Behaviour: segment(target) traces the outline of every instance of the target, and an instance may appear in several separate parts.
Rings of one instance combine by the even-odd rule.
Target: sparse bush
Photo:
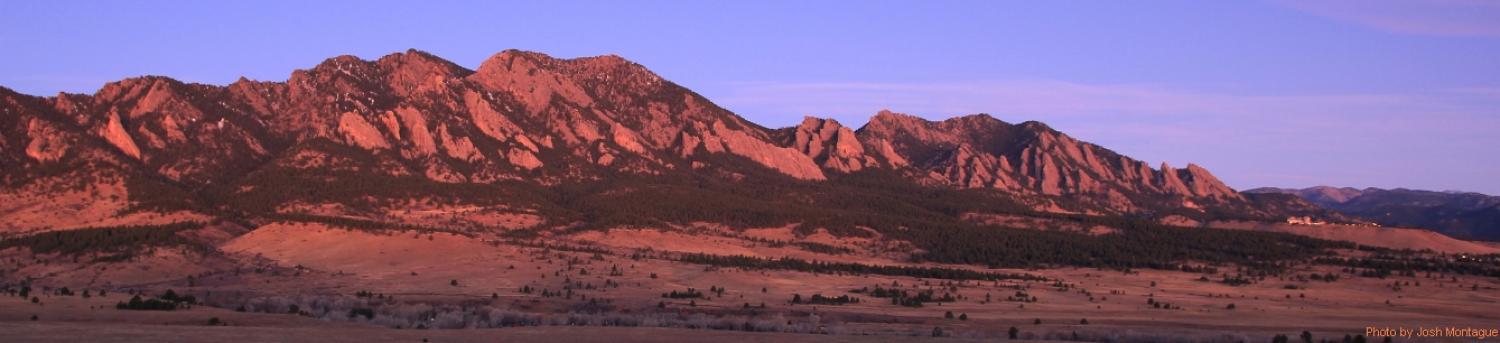
[[[117,303],[116,308],[122,310],[142,310],[165,311],[177,310],[183,303],[177,301],[155,298],[144,299],[139,295],[135,295],[129,301]]]

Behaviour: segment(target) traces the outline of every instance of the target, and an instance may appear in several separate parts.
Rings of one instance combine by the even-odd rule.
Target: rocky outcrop
[[[723,121],[715,121],[711,129],[700,139],[708,152],[726,152],[747,158],[762,165],[795,178],[807,180],[823,180],[827,178],[809,156],[801,153],[794,149],[777,146],[758,137],[753,136],[740,130],[731,129]]]
[[[26,145],[25,151],[25,155],[38,161],[43,162],[52,162],[58,160],[67,153],[68,145],[59,129],[50,124],[35,118],[28,120],[26,135],[31,138],[30,143]]]
[[[510,50],[495,54],[473,71],[421,51],[411,50],[368,61],[352,56],[333,57],[309,69],[294,71],[285,83],[242,79],[224,87],[184,83],[162,77],[141,77],[110,83],[92,95],[64,94],[48,98],[18,96],[43,107],[23,110],[54,115],[56,120],[141,163],[144,173],[161,175],[192,188],[230,182],[262,165],[353,170],[401,176],[424,176],[438,183],[522,180],[547,185],[595,180],[621,174],[658,175],[702,172],[741,180],[752,177],[823,181],[835,176],[882,170],[926,186],[993,190],[1043,199],[1037,206],[1051,211],[1060,202],[1087,202],[1090,211],[1141,212],[1154,204],[1205,205],[1244,202],[1244,198],[1197,164],[1181,170],[1163,164],[1159,169],[1033,122],[1011,124],[981,113],[938,121],[882,110],[856,131],[830,119],[808,117],[795,127],[771,130],[750,122],[618,55],[562,59],[539,53]],[[0,144],[14,158],[44,163],[57,162],[70,150],[69,142],[39,139],[55,126],[38,126],[35,133],[8,130]],[[747,163],[764,167],[769,173],[742,169]]]
[[[1014,179],[1014,169],[1008,161],[1006,157],[978,152],[971,146],[967,144],[960,144],[949,157],[942,158],[945,162],[938,164],[938,173],[957,186],[967,188],[993,188],[1011,190],[1016,190],[1023,186]]]
[[[1163,161],[1159,169],[1156,185],[1163,191],[1170,194],[1193,194],[1181,178],[1178,171]]]
[[[98,134],[125,154],[137,159],[141,159],[141,152],[139,147],[135,144],[134,140],[124,126],[118,114],[111,112],[108,116],[107,122]]]
[[[865,148],[853,131],[834,120],[809,117],[805,117],[802,123],[794,128],[789,142],[793,148],[810,157],[822,167],[839,172],[850,173],[874,166],[878,163],[875,158],[866,154]]]
[[[339,128],[340,131],[351,144],[367,149],[382,149],[389,148],[389,144],[377,128],[353,112],[346,112],[340,117]]]
[[[507,117],[494,109],[494,105],[482,97],[479,92],[469,91],[464,94],[464,103],[468,106],[467,111],[470,116],[471,123],[478,128],[480,132],[493,139],[503,142],[520,133],[522,129]]]
[[[542,54],[515,50],[508,50],[488,58],[468,79],[478,84],[483,90],[513,94],[531,116],[539,115],[552,104],[554,97],[572,104],[584,107],[592,105],[592,98],[571,78],[553,71],[542,65],[549,63],[562,63],[550,57]]]
[[[1181,178],[1184,183],[1188,185],[1192,195],[1200,197],[1225,198],[1243,198],[1236,191],[1230,188],[1214,176],[1207,170],[1195,164],[1189,163]]]
[[[1201,167],[1194,165],[1183,171],[1163,164],[1157,171],[1147,167],[1145,163],[1122,156],[1099,146],[1080,141],[1037,122],[1010,124],[986,115],[971,115],[936,122],[905,114],[881,110],[857,134],[864,146],[875,147],[876,154],[883,156],[887,167],[899,167],[909,161],[911,167],[955,187],[999,189],[1012,192],[1053,196],[1086,195],[1092,202],[1113,210],[1127,212],[1140,210],[1140,203],[1163,197],[1176,197],[1199,202],[1246,201],[1242,197]]]
[[[440,94],[449,90],[449,85],[456,79],[468,76],[473,72],[451,62],[421,51],[411,49],[403,53],[391,54],[383,57],[374,62],[383,72],[383,78],[391,92],[400,97],[417,97],[424,94]]]
[[[516,166],[528,170],[533,170],[542,167],[543,163],[530,151],[517,148],[512,148],[507,151],[506,156],[507,160]]]
[[[441,143],[443,150],[449,157],[468,162],[477,162],[483,159],[484,157],[467,137],[456,137],[450,134],[446,125],[438,127],[438,137]]]
[[[414,150],[414,156],[429,156],[437,153],[437,145],[434,139],[433,134],[427,123],[425,116],[420,111],[407,107],[400,107],[393,112],[398,120],[390,121],[394,124],[387,124],[391,127],[390,131],[397,135],[396,139],[401,140],[400,132],[404,128],[408,135],[406,139]]]

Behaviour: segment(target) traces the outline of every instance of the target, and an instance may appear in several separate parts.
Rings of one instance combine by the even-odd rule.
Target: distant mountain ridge
[[[350,56],[333,57],[310,69],[294,71],[286,82],[240,80],[225,86],[191,84],[153,75],[109,83],[95,93],[35,97],[0,88],[0,171],[7,196],[20,205],[0,209],[2,215],[74,216],[92,221],[11,221],[10,229],[40,230],[147,220],[140,212],[188,212],[211,218],[232,218],[250,224],[292,216],[314,216],[405,223],[412,204],[465,206],[530,218],[501,224],[469,214],[454,214],[432,225],[565,227],[600,219],[597,214],[578,210],[587,201],[667,186],[675,192],[720,192],[705,184],[752,183],[778,193],[728,194],[760,197],[779,207],[837,203],[841,192],[868,191],[873,179],[955,191],[977,191],[1023,210],[1041,213],[1276,220],[1317,210],[1293,198],[1243,195],[1222,183],[1206,169],[1191,163],[1182,169],[1148,164],[1063,134],[1039,122],[1010,123],[982,114],[935,121],[881,110],[864,126],[854,130],[829,119],[809,117],[797,126],[778,129],[763,128],[618,55],[562,59],[511,49],[494,55],[473,71],[421,51],[412,50],[369,61]],[[45,196],[59,189],[73,189],[93,197],[114,193],[115,199],[86,216],[77,204]],[[725,214],[705,214],[693,220],[717,221]],[[946,216],[958,217],[957,209],[935,207]],[[619,180],[645,180],[651,187]]]
[[[1462,239],[1500,240],[1500,197],[1470,192],[1410,190],[1402,188],[1390,189],[1370,188],[1360,189],[1345,187],[1319,186],[1301,189],[1273,188],[1259,188],[1246,191],[1246,193],[1267,193],[1292,194],[1325,208],[1373,221],[1386,226],[1415,227],[1428,229]]]

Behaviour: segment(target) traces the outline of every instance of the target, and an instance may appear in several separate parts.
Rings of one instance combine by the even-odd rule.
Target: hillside
[[[1272,225],[1300,215],[1338,223],[1355,221],[1290,194],[1236,192],[1200,165],[1154,166],[1033,122],[1012,123],[982,113],[935,120],[880,110],[860,129],[813,116],[788,128],[763,128],[620,56],[558,59],[541,53],[510,50],[496,54],[472,70],[415,49],[370,60],[340,55],[279,81],[240,80],[225,86],[186,83],[158,75],[111,82],[93,94],[24,95],[0,87],[0,325],[24,340],[275,340],[276,334],[331,341],[398,337],[403,340],[557,340],[908,341],[916,337],[1110,342],[1265,341],[1304,331],[1319,338],[1359,335],[1367,325],[1478,325],[1495,322],[1492,312],[1472,304],[1500,300],[1500,249],[1425,232],[1356,226]]]
[[[929,189],[946,197],[979,197],[991,200],[921,215],[955,218],[961,211],[1070,214],[1151,218],[1176,215],[1199,219],[1275,220],[1308,212],[1293,199],[1247,197],[1224,185],[1202,166],[1152,166],[1033,122],[1014,124],[981,114],[934,121],[888,111],[877,113],[866,126],[854,130],[831,120],[810,117],[797,127],[769,129],[748,121],[634,63],[615,56],[560,59],[537,53],[512,50],[498,53],[473,71],[429,54],[413,50],[368,61],[345,55],[293,73],[286,82],[241,80],[226,86],[191,84],[153,75],[109,83],[95,93],[34,97],[0,88],[0,166],[3,171],[6,232],[30,232],[95,226],[226,220],[250,227],[285,218],[340,218],[371,222],[484,231],[609,225],[609,220],[689,223],[701,221],[764,225],[789,224],[786,213],[807,204],[836,205],[861,214],[887,212],[873,204],[837,205],[873,201],[909,187]],[[698,208],[692,211],[623,211],[646,195],[668,208],[675,197]],[[912,198],[902,206],[931,209],[944,206]]]
[[[1461,239],[1494,241],[1500,239],[1500,197],[1468,192],[1443,192],[1403,189],[1390,189],[1368,188],[1362,189],[1320,186],[1301,189],[1260,188],[1247,191],[1247,193],[1280,194],[1292,194],[1322,207],[1368,220],[1386,226],[1423,228]]]

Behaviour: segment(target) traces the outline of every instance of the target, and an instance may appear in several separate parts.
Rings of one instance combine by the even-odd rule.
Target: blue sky
[[[562,58],[617,53],[768,127],[792,126],[804,115],[831,117],[856,128],[882,108],[938,119],[981,111],[1011,122],[1039,120],[1079,138],[1149,162],[1204,165],[1233,187],[1339,185],[1500,192],[1500,1],[1317,1],[647,1],[523,2],[403,1],[131,2],[0,1],[0,85],[30,94],[51,95],[59,91],[91,93],[107,81],[138,75],[166,75],[188,81],[223,85],[240,77],[282,81],[293,71],[343,53],[372,58],[410,48],[425,50],[472,68],[491,54],[510,48],[540,51]]]

